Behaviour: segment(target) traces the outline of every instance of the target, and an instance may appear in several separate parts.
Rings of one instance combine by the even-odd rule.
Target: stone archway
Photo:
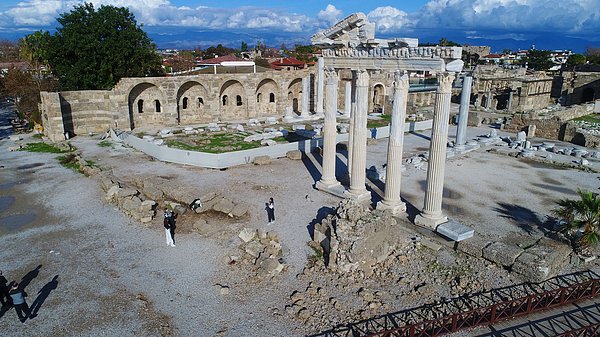
[[[292,80],[288,86],[288,102],[287,106],[292,107],[293,112],[297,115],[301,115],[299,103],[302,101],[302,78],[297,78]]]
[[[379,83],[373,87],[373,96],[372,100],[373,106],[373,112],[378,113],[382,113],[385,102],[385,87],[383,84]]]
[[[204,104],[205,100],[208,98],[208,91],[203,85],[195,81],[189,81],[182,84],[178,89],[176,98],[177,106],[177,117],[178,123],[183,124],[203,122],[208,121],[206,117],[206,110]]]
[[[162,116],[162,112],[167,101],[165,96],[158,86],[154,84],[146,82],[143,82],[136,85],[129,91],[128,98],[129,124],[131,131],[137,127],[148,125],[155,121],[163,120]]]
[[[234,80],[227,80],[221,87],[219,97],[222,104],[220,104],[220,110],[222,118],[229,118],[233,119],[240,118],[248,118],[248,111],[247,107],[248,103],[248,99],[244,87],[241,82]]]
[[[276,108],[276,103],[279,90],[277,84],[273,79],[268,78],[263,80],[258,84],[256,92],[256,115],[258,116],[273,115],[277,113]]]

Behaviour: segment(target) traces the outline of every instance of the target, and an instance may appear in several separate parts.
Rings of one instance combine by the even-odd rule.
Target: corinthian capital
[[[326,84],[333,84],[337,82],[339,78],[337,72],[334,68],[325,68],[324,71],[325,76],[325,80]]]
[[[367,87],[369,86],[369,77],[370,79],[368,72],[365,70],[356,70],[354,72],[356,79],[356,86],[360,86]]]
[[[438,87],[437,92],[442,93],[451,93],[452,85],[453,82],[455,77],[455,73],[451,72],[441,72],[437,74]]]
[[[409,72],[405,71],[398,70],[394,72],[394,81],[393,85],[395,90],[403,90],[408,88],[409,86],[409,78],[408,73]]]

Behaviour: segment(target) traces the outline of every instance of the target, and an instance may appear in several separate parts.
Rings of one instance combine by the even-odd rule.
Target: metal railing
[[[348,324],[339,328],[313,336],[333,337],[342,336],[381,336],[432,337],[478,326],[491,324],[568,304],[573,302],[598,296],[600,292],[600,276],[591,271],[586,271],[556,277],[540,283],[525,283],[521,284],[448,300],[444,302],[380,316],[360,322]],[[586,331],[596,331],[600,328],[596,325],[584,327],[582,333],[575,336],[586,336]]]

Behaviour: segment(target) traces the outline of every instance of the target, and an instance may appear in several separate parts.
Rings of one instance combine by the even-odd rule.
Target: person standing
[[[274,207],[274,203],[273,198],[270,198],[267,204],[266,203],[266,208],[268,216],[268,223],[269,225],[274,223],[275,222]]]
[[[11,298],[16,312],[21,322],[24,323],[30,314],[30,310],[25,298],[27,295],[24,290],[20,288],[18,283],[15,281],[10,289],[9,294]],[[25,313],[25,316],[22,314]]]
[[[11,300],[7,283],[7,279],[3,276],[1,269],[0,271],[0,302],[2,306],[3,307],[11,304]]]
[[[172,247],[175,247],[172,233],[171,232],[171,220],[173,216],[173,212],[165,208],[164,213],[164,218],[163,223],[165,230],[165,232],[166,244]]]
[[[169,222],[170,226],[169,231],[171,239],[171,247],[175,247],[174,238],[175,237],[176,221],[178,214],[173,212],[171,212],[171,217],[170,215]]]

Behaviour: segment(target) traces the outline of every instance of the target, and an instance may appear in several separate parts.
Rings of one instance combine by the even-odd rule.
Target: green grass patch
[[[81,172],[79,163],[77,162],[76,157],[74,154],[65,154],[67,155],[62,155],[58,157],[57,158],[60,164],[65,167],[73,170],[79,172]]]
[[[37,143],[29,143],[24,146],[21,150],[24,151],[32,152],[49,153],[65,153],[70,151],[68,151],[62,150],[52,145],[41,142]]]
[[[32,137],[32,138],[37,139],[42,139],[43,135],[44,134],[34,134]]]
[[[110,141],[104,140],[100,142],[99,141],[98,146],[103,147],[112,147],[112,143]]]
[[[170,139],[166,141],[167,146],[189,151],[195,151],[211,153],[221,153],[235,151],[245,150],[260,147],[260,142],[244,142],[243,140],[245,136],[244,134],[234,133],[223,133],[219,134],[209,134],[184,140]],[[277,138],[285,140],[282,136]]]
[[[573,119],[575,121],[579,121],[591,123],[596,123],[600,124],[600,114],[593,113],[588,115]]]

